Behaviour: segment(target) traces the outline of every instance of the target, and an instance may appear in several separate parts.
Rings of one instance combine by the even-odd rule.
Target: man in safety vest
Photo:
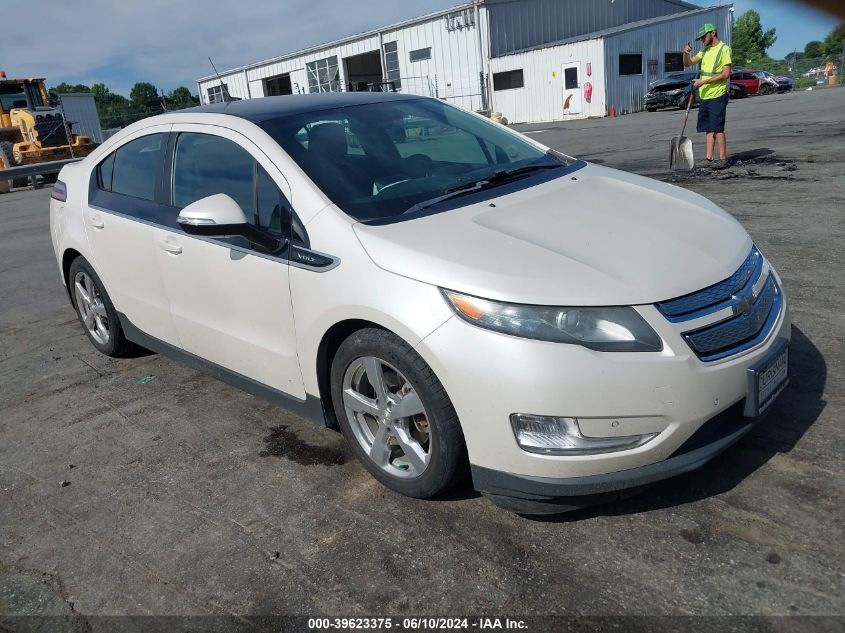
[[[700,63],[700,78],[693,81],[693,87],[699,90],[699,107],[697,129],[699,133],[706,133],[706,161],[715,168],[722,169],[728,167],[725,128],[726,109],[729,97],[729,85],[732,61],[730,47],[719,39],[715,25],[707,22],[700,30],[696,40],[701,40],[704,47],[695,57],[690,57],[693,48],[688,44],[684,49],[684,66],[691,66]],[[718,143],[719,160],[713,161],[714,147]]]

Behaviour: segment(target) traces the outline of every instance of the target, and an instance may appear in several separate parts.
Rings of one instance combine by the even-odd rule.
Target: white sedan
[[[379,93],[346,93],[279,97],[216,104],[144,119],[109,139],[81,162],[64,167],[51,197],[51,233],[62,278],[90,342],[105,355],[121,356],[134,344],[175,357],[326,426],[340,428],[361,462],[384,486],[421,499],[437,496],[470,474],[474,487],[502,506],[526,513],[556,512],[593,503],[700,466],[746,433],[787,384],[790,320],[780,278],[740,225],[719,207],[688,190],[569,158],[507,128],[434,99]]]

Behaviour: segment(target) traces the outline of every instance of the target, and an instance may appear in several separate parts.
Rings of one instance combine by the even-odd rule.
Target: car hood
[[[748,234],[731,216],[698,194],[648,178],[589,164],[571,174],[503,196],[421,218],[377,226],[358,223],[353,227],[364,249],[378,267],[423,282],[482,297],[521,303],[547,305],[632,305],[652,303],[687,294],[727,278],[738,268],[752,246]]]
[[[659,81],[661,82],[656,82],[649,86],[649,91],[659,90],[662,91],[683,88],[692,84],[690,82],[672,81]]]

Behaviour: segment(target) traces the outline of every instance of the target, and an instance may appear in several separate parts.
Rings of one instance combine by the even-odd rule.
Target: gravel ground
[[[354,460],[340,437],[190,369],[152,354],[118,361],[98,355],[88,343],[60,285],[48,233],[48,191],[19,191],[0,196],[0,599],[0,614],[59,614],[67,630],[97,630],[97,615],[429,614],[744,615],[845,614],[845,567],[842,530],[845,348],[845,178],[845,89],[746,99],[729,105],[728,134],[734,165],[725,172],[668,173],[669,138],[680,130],[682,114],[676,111],[522,127],[543,142],[592,161],[677,183],[706,195],[734,214],[780,271],[790,297],[794,322],[791,384],[764,425],[707,466],[625,501],[551,519],[531,520],[502,511],[466,487],[444,500],[422,501],[400,497],[379,486]],[[697,156],[703,156],[703,136],[693,134]],[[11,619],[4,626],[25,628],[25,621]]]

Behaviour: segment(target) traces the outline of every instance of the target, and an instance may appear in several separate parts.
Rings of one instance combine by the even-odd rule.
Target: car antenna
[[[227,85],[223,82],[213,62],[209,55],[208,59],[220,83],[222,89],[223,99],[224,103],[225,102],[235,101],[231,96],[228,91]]]

